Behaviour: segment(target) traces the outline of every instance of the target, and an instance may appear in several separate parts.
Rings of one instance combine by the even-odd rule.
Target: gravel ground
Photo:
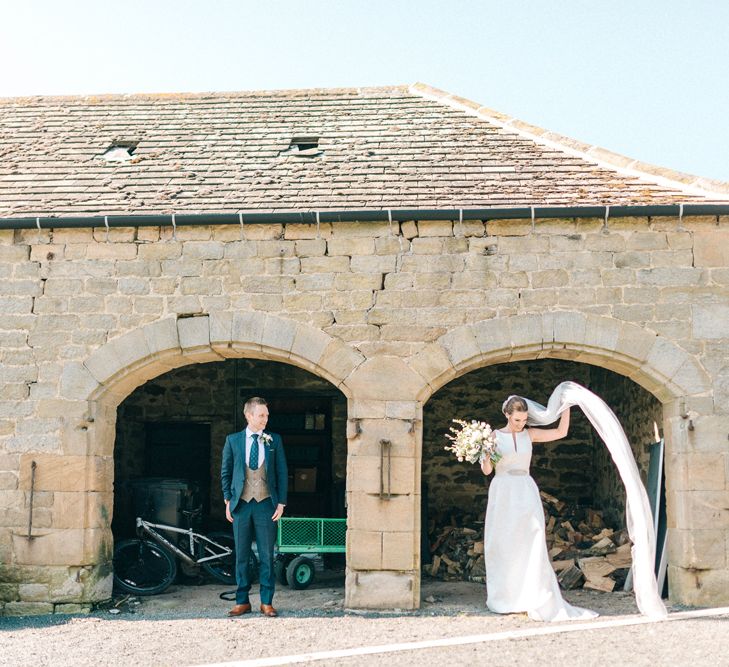
[[[44,667],[89,667],[125,665],[198,665],[339,649],[549,627],[531,621],[524,615],[497,616],[485,610],[483,585],[470,583],[423,580],[423,607],[417,611],[362,612],[343,609],[343,577],[331,575],[304,592],[280,588],[274,601],[282,616],[272,620],[255,613],[237,620],[225,617],[233,603],[219,599],[221,585],[175,586],[162,595],[120,602],[118,615],[102,609],[88,616],[49,616],[0,619],[0,665]],[[729,666],[729,615],[625,627],[597,628],[583,632],[505,639],[475,644],[343,658],[310,664],[365,665],[435,665],[445,662],[466,665],[637,665]],[[630,594],[574,591],[565,594],[570,602],[600,611],[600,621],[632,617],[638,612]],[[254,587],[252,603],[257,604]]]

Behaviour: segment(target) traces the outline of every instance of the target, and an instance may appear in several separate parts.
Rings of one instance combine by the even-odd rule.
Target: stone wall
[[[657,218],[578,219],[465,221],[462,225],[443,221],[301,225],[261,225],[169,228],[72,229],[0,231],[0,579],[6,612],[90,603],[109,594],[116,409],[138,386],[177,367],[232,358],[266,359],[300,366],[332,383],[347,397],[348,569],[347,604],[367,607],[418,606],[422,405],[434,391],[472,370],[495,364],[549,358],[590,363],[634,379],[661,403],[666,450],[671,595],[689,604],[726,603],[729,586],[729,488],[729,366],[726,362],[729,325],[729,218]],[[392,444],[392,496],[380,499],[380,441]],[[32,460],[36,462],[33,539],[27,539]],[[653,414],[655,405],[646,402],[645,414]]]

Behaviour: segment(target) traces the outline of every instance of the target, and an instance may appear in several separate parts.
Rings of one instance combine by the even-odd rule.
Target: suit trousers
[[[277,529],[276,524],[271,518],[275,510],[271,497],[260,502],[253,500],[246,502],[241,500],[233,512],[233,529],[236,552],[236,579],[237,585],[236,604],[248,603],[251,584],[248,569],[252,542],[255,536],[258,553],[259,563],[260,603],[271,605],[275,588],[275,576],[273,564]]]

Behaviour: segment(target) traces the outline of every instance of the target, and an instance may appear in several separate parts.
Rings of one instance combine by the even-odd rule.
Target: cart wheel
[[[282,556],[278,556],[274,562],[274,571],[276,579],[281,585],[288,585],[287,568],[287,562]]]
[[[315,567],[312,560],[304,556],[298,556],[289,563],[286,569],[286,573],[289,584],[291,588],[299,590],[307,588],[314,580],[315,576]]]

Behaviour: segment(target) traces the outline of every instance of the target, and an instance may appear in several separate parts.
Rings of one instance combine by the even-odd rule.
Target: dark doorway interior
[[[202,501],[204,516],[209,513],[210,481],[210,459],[211,439],[210,424],[191,422],[153,422],[145,424],[145,462],[143,477],[162,477],[188,479],[198,484]]]
[[[331,463],[331,423],[332,401],[330,397],[298,395],[294,396],[273,396],[268,399],[270,412],[269,429],[280,434],[284,440],[289,472],[289,495],[287,507],[287,516],[331,517],[333,511]]]

